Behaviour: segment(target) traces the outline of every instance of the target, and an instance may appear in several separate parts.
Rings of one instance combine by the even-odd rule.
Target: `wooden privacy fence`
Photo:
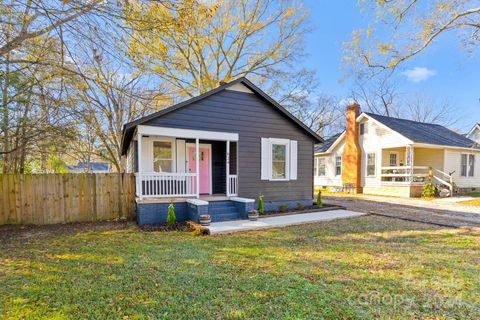
[[[120,219],[122,218],[129,219],[133,218],[135,207],[135,180],[133,174],[108,173],[110,174],[34,174],[30,175],[18,174],[12,174],[0,175],[0,225],[7,224],[47,224],[94,221]]]

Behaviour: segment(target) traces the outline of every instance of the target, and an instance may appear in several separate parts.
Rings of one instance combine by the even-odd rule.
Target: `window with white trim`
[[[389,165],[392,166],[398,166],[398,154],[397,152],[393,152],[389,154]]]
[[[323,158],[317,158],[318,163],[317,166],[318,170],[317,172],[317,176],[325,176],[326,174],[325,158],[321,157]]]
[[[367,176],[375,176],[376,172],[376,154],[374,153],[367,153]]]
[[[153,141],[153,170],[156,172],[172,172],[173,166],[173,150],[171,141]]]
[[[466,177],[474,177],[474,173],[475,155],[471,154],[462,154],[461,157],[461,176]]]
[[[297,141],[293,140],[272,138],[261,138],[261,180],[285,181],[297,179]]]
[[[335,161],[335,175],[337,176],[341,175],[342,171],[342,157],[340,156],[336,156]]]
[[[366,123],[361,123],[359,126],[359,133],[360,135],[364,135],[366,132]]]
[[[287,167],[287,145],[285,144],[272,143],[272,179],[275,180],[282,179],[286,179]]]

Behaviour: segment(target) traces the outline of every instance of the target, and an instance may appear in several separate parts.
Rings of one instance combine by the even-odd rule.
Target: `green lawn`
[[[480,192],[471,192],[467,193],[467,196],[476,197],[480,197]]]
[[[141,319],[146,318],[222,319],[259,318],[309,319],[316,318],[338,319],[439,318],[480,318],[480,232],[463,229],[444,229],[433,226],[380,217],[367,216],[323,223],[231,235],[202,237],[187,233],[142,232],[132,224],[124,228],[114,228],[108,225],[71,230],[51,233],[52,228],[2,237],[0,232],[0,319],[41,318]]]

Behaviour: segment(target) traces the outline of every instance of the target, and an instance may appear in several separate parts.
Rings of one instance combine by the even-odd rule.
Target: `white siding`
[[[337,176],[335,174],[335,160],[336,156],[340,156],[342,155],[345,143],[342,141],[334,148],[330,154],[326,155],[319,155],[314,158],[318,158],[321,157],[325,158],[325,176],[314,176],[314,182],[315,186],[342,186],[342,180],[341,175]]]
[[[131,143],[127,151],[126,164],[126,172],[129,173],[134,173],[135,169],[134,166],[135,160],[134,161],[135,151],[134,153],[135,146],[134,148],[134,143]],[[133,139],[132,142],[134,142]]]
[[[445,151],[444,157],[445,171],[447,173],[455,171],[453,174],[453,178],[456,185],[461,188],[467,188],[480,187],[480,151],[476,152],[463,151],[457,150],[449,149]],[[460,176],[461,154],[471,154],[475,154],[474,177],[464,177]]]
[[[359,143],[362,151],[361,170],[361,183],[362,187],[379,187],[381,184],[381,176],[380,178],[382,161],[382,149],[404,146],[410,143],[410,141],[399,134],[391,130],[380,125],[374,121],[370,120],[365,120],[360,123],[365,123],[365,134],[359,136]],[[376,167],[376,175],[368,177],[366,175],[367,168],[366,167],[366,158],[368,153],[375,153]]]

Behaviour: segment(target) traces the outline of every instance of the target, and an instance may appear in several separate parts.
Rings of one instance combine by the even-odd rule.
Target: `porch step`
[[[210,215],[213,222],[218,222],[232,220],[241,219],[240,214],[234,202],[232,201],[213,201],[209,202],[209,206],[208,211]]]
[[[215,215],[229,213],[234,213],[232,212],[238,213],[238,210],[235,208],[230,208],[227,207],[223,208],[209,208],[209,214],[211,215]]]
[[[219,222],[232,220],[236,220],[240,219],[240,216],[238,212],[224,212],[226,213],[216,214],[211,214],[211,221],[214,222]]]
[[[236,211],[237,209],[234,203],[228,202],[224,202],[216,204],[215,204],[211,202],[209,204],[209,209],[210,213],[212,213],[220,211]]]

